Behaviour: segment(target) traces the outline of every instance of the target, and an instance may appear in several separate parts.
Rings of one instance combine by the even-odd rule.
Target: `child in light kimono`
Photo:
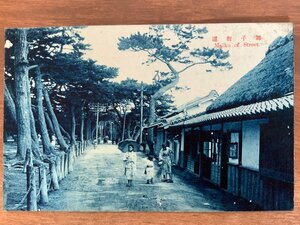
[[[154,171],[154,167],[153,158],[152,156],[149,156],[146,161],[146,166],[145,171],[147,182],[147,184],[151,184],[149,183],[153,184]]]
[[[136,170],[136,166],[137,156],[135,152],[133,151],[134,149],[133,145],[128,145],[128,150],[125,154],[124,152],[124,158],[123,158],[125,170],[124,174],[126,177],[128,181],[127,187],[128,185],[128,187],[132,186],[132,183],[134,175]]]

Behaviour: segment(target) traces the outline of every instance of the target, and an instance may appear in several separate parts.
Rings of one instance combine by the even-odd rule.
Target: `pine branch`
[[[182,73],[183,72],[191,67],[196,66],[194,65],[198,65],[210,63],[213,61],[203,61],[205,62],[201,62],[193,63],[189,65],[183,69],[178,72],[178,74]]]

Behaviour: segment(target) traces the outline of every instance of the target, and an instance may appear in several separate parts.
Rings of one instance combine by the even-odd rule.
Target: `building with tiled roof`
[[[157,155],[163,143],[166,142],[166,134],[165,130],[172,124],[178,124],[182,121],[186,121],[192,118],[196,118],[200,115],[204,114],[207,107],[219,96],[217,92],[213,89],[208,95],[196,98],[178,107],[177,108],[177,109],[170,113],[166,115],[161,117],[154,123],[147,127],[148,128],[153,127],[157,128],[155,130],[155,135],[156,139],[155,144],[156,153]],[[178,155],[175,159],[176,163],[178,160]]]
[[[293,208],[294,179],[294,165],[293,152],[294,136],[293,132],[294,120],[294,87],[293,34],[284,37],[277,38],[269,47],[264,59],[254,68],[241,78],[226,91],[209,104],[206,109],[187,115],[185,110],[180,110],[168,118],[163,118],[157,125],[160,130],[164,130],[162,142],[168,142],[174,151],[174,163],[188,172],[207,180],[232,194],[248,200],[266,210],[289,210]]]

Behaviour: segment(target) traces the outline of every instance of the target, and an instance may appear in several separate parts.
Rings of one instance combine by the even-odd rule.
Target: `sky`
[[[257,23],[247,24],[201,24],[195,25],[201,27],[207,27],[208,33],[204,34],[204,39],[193,41],[190,46],[194,48],[209,47],[222,47],[223,50],[229,50],[230,56],[228,59],[233,67],[230,71],[220,71],[204,66],[194,66],[183,72],[180,76],[179,86],[186,87],[190,89],[178,91],[172,90],[170,92],[174,97],[175,105],[179,106],[194,99],[194,98],[207,95],[212,90],[216,90],[220,95],[225,91],[239,79],[258,64],[264,57],[269,45],[279,36],[284,36],[292,30],[293,28],[291,23]],[[119,68],[119,76],[114,80],[118,82],[130,78],[147,83],[151,83],[156,71],[168,71],[168,68],[162,62],[156,62],[150,65],[141,64],[147,60],[147,55],[144,53],[118,50],[118,41],[120,37],[127,37],[136,32],[146,33],[149,29],[149,25],[127,25],[115,26],[90,26],[83,29],[81,33],[85,39],[85,43],[90,44],[91,50],[87,51],[84,57],[95,60],[100,64]],[[174,66],[177,70],[183,68],[175,64]],[[212,69],[212,72],[206,72],[207,69]]]

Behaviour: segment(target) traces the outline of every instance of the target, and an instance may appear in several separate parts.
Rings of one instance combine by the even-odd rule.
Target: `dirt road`
[[[89,149],[76,162],[74,171],[67,176],[60,184],[60,190],[50,193],[49,205],[42,207],[41,210],[89,211],[195,211],[215,211],[248,210],[252,210],[251,205],[224,192],[205,182],[196,183],[191,180],[187,180],[180,176],[174,175],[174,183],[163,183],[157,178],[153,184],[146,184],[146,179],[144,174],[145,158],[144,153],[138,153],[137,169],[136,178],[131,188],[126,186],[127,181],[124,176],[123,161],[122,163],[123,153],[119,151],[115,145],[100,145],[95,149]]]

